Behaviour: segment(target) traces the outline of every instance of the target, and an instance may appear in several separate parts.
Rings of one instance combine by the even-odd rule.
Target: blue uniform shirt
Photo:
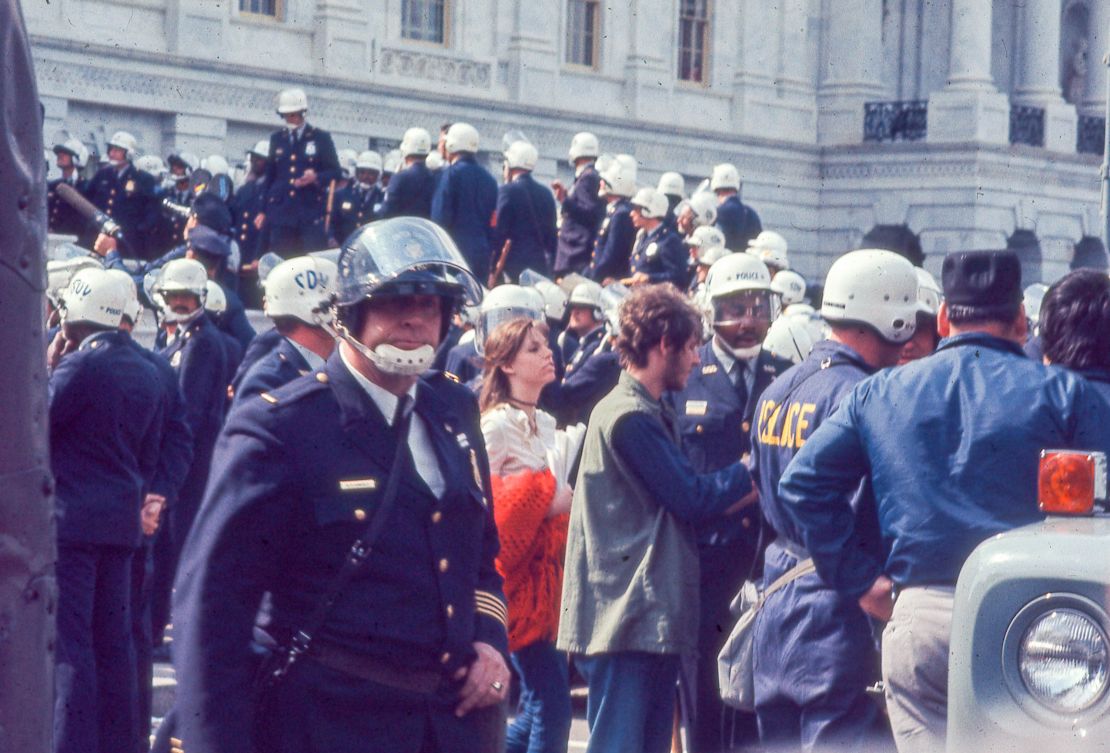
[[[356,181],[351,181],[347,186],[337,191],[334,196],[330,228],[330,233],[340,245],[358,228],[374,220],[375,206],[381,203],[383,195],[380,185],[375,184],[369,188],[364,188]]]
[[[267,226],[304,227],[323,222],[330,182],[339,178],[341,174],[333,139],[328,132],[305,123],[296,139],[288,129],[278,130],[271,135],[266,175],[266,196],[264,205]],[[293,181],[301,177],[308,168],[316,172],[316,182],[300,187],[293,185]]]
[[[681,237],[666,225],[661,223],[653,230],[638,237],[631,259],[631,269],[634,274],[642,273],[647,275],[651,283],[659,283],[670,282],[681,290],[686,288],[689,271],[689,252]]]
[[[156,471],[164,421],[164,392],[158,371],[133,345],[127,332],[113,331],[90,335],[76,351],[63,357],[50,376],[50,402],[49,409],[51,468],[56,481],[55,502],[58,541],[132,548],[140,545],[140,511],[143,498]]]
[[[778,495],[793,527],[801,533],[824,581],[850,596],[861,596],[883,572],[899,586],[953,585],[966,558],[979,543],[995,534],[1043,519],[1036,502],[1039,452],[1047,448],[1107,448],[1110,444],[1105,407],[1082,378],[1065,370],[1041,365],[1025,357],[1020,345],[975,331],[943,340],[935,354],[863,381],[855,387],[838,410],[810,436],[782,477]],[[886,555],[884,561],[860,546],[860,537],[845,509],[845,494],[865,475],[873,488]]]
[[[524,173],[499,188],[496,215],[496,238],[494,246],[498,253],[507,239],[512,241],[504,269],[510,280],[516,283],[521,272],[528,268],[546,275],[555,256],[557,238],[556,233],[555,201],[550,191],[535,180],[530,173]]]
[[[433,196],[437,185],[436,175],[426,167],[425,160],[417,160],[393,175],[386,190],[383,203],[379,212],[381,219],[399,216],[412,216],[430,218]]]
[[[500,252],[500,248],[495,248],[495,217],[498,189],[495,179],[469,155],[463,155],[445,169],[439,179],[433,199],[431,219],[445,229],[455,241],[475,276],[483,282],[487,279],[492,262],[491,255]]]
[[[734,252],[746,251],[749,241],[753,240],[762,230],[760,218],[754,210],[742,203],[737,195],[732,195],[718,205],[716,225],[725,236],[725,247]]]
[[[573,272],[580,272],[589,264],[599,230],[606,213],[606,201],[599,196],[601,178],[591,162],[578,173],[560,206],[561,222],[559,227],[556,257],[554,264],[554,273],[561,276]]]
[[[180,736],[186,748],[221,753],[250,749],[251,685],[256,664],[249,647],[260,600],[266,591],[272,593],[272,629],[278,636],[301,627],[331,583],[382,494],[395,452],[396,439],[379,409],[336,352],[321,372],[299,378],[260,399],[246,402],[231,415],[221,437],[206,498],[181,563],[174,605]],[[473,641],[481,641],[507,652],[505,601],[494,561],[499,545],[491,511],[488,469],[475,399],[462,387],[438,376],[420,378],[416,392],[414,420],[424,421],[446,488],[441,496],[434,496],[408,460],[399,487],[399,499],[371,554],[340,595],[315,640],[404,669],[441,671],[446,679],[474,659]]]
[[[604,206],[604,218],[598,231],[585,276],[600,283],[608,278],[621,279],[628,275],[630,259],[636,239],[636,231],[631,218],[632,205],[628,199],[621,198]]]

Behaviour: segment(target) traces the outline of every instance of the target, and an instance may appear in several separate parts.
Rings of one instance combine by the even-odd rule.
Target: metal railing
[[[1011,144],[1023,144],[1036,147],[1043,147],[1045,139],[1045,112],[1044,108],[1021,105],[1011,105],[1009,131],[1009,140]]]
[[[926,136],[927,118],[927,100],[910,100],[904,101],[868,102],[864,104],[865,113],[863,138],[865,142],[882,142],[915,141],[923,140]]]

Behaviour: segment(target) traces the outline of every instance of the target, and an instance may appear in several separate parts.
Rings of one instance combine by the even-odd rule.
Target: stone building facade
[[[174,149],[238,156],[280,124],[272,108],[275,91],[294,84],[310,93],[310,121],[334,132],[338,147],[389,149],[412,124],[436,131],[443,121],[467,120],[478,126],[493,164],[504,133],[516,128],[537,145],[540,178],[569,177],[565,151],[574,132],[588,128],[598,134],[604,151],[636,155],[642,183],[678,169],[691,189],[719,161],[735,162],[744,176],[743,199],[788,240],[796,267],[817,278],[834,258],[877,229],[907,230],[920,241],[930,269],[952,248],[1013,246],[1023,255],[1027,279],[1053,279],[1075,264],[1107,266],[1098,198],[1107,70],[1099,61],[1110,44],[1110,3],[1105,0],[574,0],[50,0],[24,0],[23,8],[34,45],[48,141],[64,131],[100,145],[118,127],[135,132],[144,150],[164,156]]]

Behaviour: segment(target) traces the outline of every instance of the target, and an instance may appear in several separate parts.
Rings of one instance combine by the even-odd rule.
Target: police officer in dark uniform
[[[195,195],[191,189],[191,180],[192,172],[199,167],[199,161],[195,155],[183,151],[169,154],[166,161],[168,168],[165,190],[163,196],[179,208],[187,208],[191,206]],[[170,237],[174,239],[181,238],[188,215],[180,212],[170,212],[168,216]]]
[[[600,153],[599,141],[593,133],[581,132],[573,137],[568,156],[575,170],[575,181],[569,190],[556,180],[552,185],[561,215],[558,233],[558,245],[553,269],[555,276],[562,277],[573,272],[582,272],[590,262],[598,232],[605,215],[605,201],[600,197],[601,177],[595,167],[595,162]]]
[[[140,508],[156,469],[163,425],[163,393],[157,370],[131,344],[128,334],[117,330],[127,301],[124,289],[106,270],[86,269],[76,274],[64,294],[63,330],[66,352],[50,376],[50,454],[54,478],[58,548],[56,570],[58,588],[55,693],[54,750],[63,753],[83,751],[131,751],[135,749],[137,724],[136,664],[131,621],[131,561],[141,541]]]
[[[207,479],[216,437],[225,412],[227,383],[226,349],[215,325],[204,312],[208,276],[204,265],[194,259],[177,259],[165,264],[155,294],[163,303],[164,321],[173,331],[168,343],[160,352],[176,371],[187,408],[187,418],[194,441],[193,461],[180,490],[177,503],[168,509],[168,524],[175,564],[198,509]]]
[[[765,554],[764,585],[769,585],[809,557],[802,532],[785,508],[778,484],[794,455],[831,416],[854,385],[879,369],[896,364],[903,344],[914,334],[918,280],[912,264],[890,251],[854,251],[837,260],[828,273],[822,314],[832,329],[831,338],[818,343],[804,361],[786,372],[763,393],[752,429],[752,444],[762,512],[777,536]],[[755,625],[755,703],[761,740],[764,746],[815,749],[871,749],[889,737],[876,705],[865,692],[875,679],[876,655],[872,626],[855,599],[840,595],[812,572],[786,585],[764,603]],[[860,547],[876,557],[881,548],[872,497],[858,474],[843,495],[861,531]],[[908,411],[902,403],[891,403],[887,410]]]
[[[678,233],[676,209],[685,199],[685,180],[681,174],[673,171],[663,173],[660,177],[657,187],[657,191],[665,196],[668,202],[668,209],[663,221],[671,229]]]
[[[686,289],[689,275],[689,254],[681,236],[663,222],[668,206],[666,197],[653,188],[647,187],[639,190],[631,202],[632,208],[631,217],[633,224],[639,232],[631,256],[631,278],[624,280],[626,284],[662,283],[669,282],[681,290]]]
[[[431,219],[449,232],[476,276],[485,282],[501,248],[495,248],[495,216],[497,200],[497,185],[495,179],[475,159],[479,146],[479,133],[468,123],[455,123],[449,128],[445,138],[445,145],[450,163],[439,178],[433,199]]]
[[[266,168],[269,152],[269,140],[261,140],[247,153],[250,169],[242,185],[236,190],[230,205],[234,227],[233,233],[240,250],[239,290],[248,304],[253,308],[261,306],[257,283],[257,261],[266,251],[267,234],[257,228],[254,221],[258,214],[263,211],[266,192]]]
[[[770,274],[764,264],[749,254],[730,254],[712,266],[707,279],[708,302],[712,313],[713,338],[699,349],[700,366],[693,369],[684,389],[670,394],[683,439],[683,449],[697,473],[714,472],[742,458],[750,464],[750,433],[759,398],[772,382],[793,364],[761,348],[776,309]],[[715,519],[697,527],[700,570],[699,626],[697,662],[687,662],[683,676],[691,753],[708,753],[731,749],[736,743],[753,744],[757,741],[753,716],[733,717],[720,702],[716,659],[732,626],[729,603],[758,566],[761,519],[758,507],[753,505],[736,515]]]
[[[186,243],[187,249],[185,257],[198,260],[204,265],[208,278],[220,285],[226,300],[226,307],[223,311],[217,324],[219,329],[233,337],[240,345],[239,354],[240,358],[256,335],[247,318],[244,305],[238,296],[229,286],[220,284],[220,276],[226,269],[230,247],[226,237],[205,225],[198,225],[189,232]]]
[[[384,194],[378,182],[382,169],[381,156],[376,152],[368,150],[359,154],[355,166],[355,179],[335,194],[330,225],[331,241],[330,245],[337,246],[359,227],[374,219],[375,207],[382,202]]]
[[[154,192],[154,178],[147,173],[136,170],[132,163],[139,147],[134,135],[121,131],[115,133],[107,143],[109,164],[99,170],[90,182],[88,189],[88,198],[99,209],[111,217],[120,227],[127,242],[119,249],[126,257],[143,259],[147,258],[144,230],[149,221],[150,197]]]
[[[431,148],[430,134],[423,128],[416,127],[406,130],[400,146],[400,151],[405,166],[390,179],[380,211],[381,218],[388,218],[402,216],[431,217],[432,201],[436,186],[436,175],[426,166],[426,160]]]
[[[175,651],[181,748],[214,753],[237,751],[491,751],[500,749],[509,672],[504,657],[507,646],[505,602],[493,561],[499,547],[489,503],[490,488],[476,402],[465,389],[441,377],[420,377],[461,298],[476,302],[481,290],[448,236],[425,220],[402,218],[379,223],[349,239],[340,257],[336,324],[341,343],[323,369],[244,403],[232,414],[221,436],[212,482],[183,562],[175,600]],[[262,594],[272,594],[268,633],[283,647],[306,623],[381,504],[387,535],[377,536],[332,602],[318,630],[298,640],[303,650],[287,672],[259,698],[251,693],[256,664],[249,646]]]
[[[599,284],[611,279],[619,281],[628,275],[631,254],[636,240],[636,230],[631,217],[632,209],[631,198],[635,190],[635,182],[621,164],[614,162],[601,178],[601,192],[603,196],[603,220],[596,235],[588,266],[583,273]]]
[[[843,598],[888,623],[882,638],[882,669],[889,717],[899,748],[922,750],[942,749],[946,740],[948,664],[956,581],[967,557],[979,544],[1001,532],[1043,520],[1037,501],[1039,454],[1049,448],[1086,450],[1110,446],[1110,425],[1104,405],[1085,380],[1066,370],[1033,362],[1021,352],[1028,328],[1021,301],[1021,263],[1016,253],[982,251],[949,253],[942,266],[943,301],[937,318],[944,337],[934,354],[899,368],[887,370],[859,384],[845,397],[835,415],[810,435],[782,477],[778,492],[787,521],[800,535],[823,581]],[[877,551],[865,544],[870,534],[851,513],[847,496],[861,478],[867,479],[875,504],[883,548]]]
[[[757,237],[762,230],[760,218],[754,210],[740,201],[739,193],[741,184],[739,172],[733,164],[723,163],[714,167],[710,181],[710,189],[715,192],[718,198],[716,225],[725,235],[727,249],[735,252],[747,249],[750,241]]]
[[[335,264],[326,259],[315,256],[307,256],[282,262],[268,274],[265,281],[265,311],[282,337],[275,347],[251,366],[234,387],[232,408],[253,396],[276,388],[310,372],[321,369],[334,348],[334,340],[323,325],[328,312],[330,289],[336,280],[337,272]]]
[[[60,144],[56,144],[53,149],[57,159],[57,165],[63,176],[48,183],[48,222],[49,232],[79,236],[78,245],[86,245],[81,243],[81,236],[87,236],[83,239],[88,241],[87,235],[89,230],[87,220],[57,194],[56,189],[59,184],[64,183],[74,188],[84,196],[87,192],[88,182],[80,176],[88,158],[88,148],[77,138],[71,138]]]
[[[533,179],[532,172],[538,159],[538,152],[533,145],[525,141],[517,141],[509,146],[504,155],[505,183],[499,188],[496,215],[496,235],[495,248],[501,249],[507,240],[511,242],[503,272],[511,283],[516,283],[524,269],[530,269],[545,275],[554,259],[557,241],[555,200],[550,191]]]
[[[327,240],[324,225],[327,195],[332,181],[340,179],[341,172],[335,147],[330,133],[306,123],[305,116],[308,109],[307,97],[302,89],[288,89],[278,95],[277,112],[285,120],[286,128],[271,134],[266,175],[266,198],[263,210],[255,219],[256,227],[268,234],[268,250],[286,257],[324,248]]]

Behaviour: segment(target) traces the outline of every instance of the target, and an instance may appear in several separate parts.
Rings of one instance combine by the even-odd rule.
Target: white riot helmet
[[[134,281],[128,273],[120,269],[109,269],[105,272],[111,276],[112,280],[123,289],[125,297],[125,303],[122,316],[129,318],[133,326],[137,326],[141,318],[142,306],[139,300],[136,286]]]
[[[740,177],[738,169],[733,164],[727,163],[723,163],[715,166],[713,169],[710,180],[710,188],[712,191],[725,190],[734,190],[738,191],[740,187]]]
[[[711,267],[706,278],[706,285],[710,302],[742,292],[753,290],[768,291],[772,290],[770,274],[765,264],[757,258],[749,254],[739,253],[730,253]]]
[[[727,248],[722,245],[709,246],[699,247],[696,252],[696,264],[705,267],[712,267],[714,264],[732,253]]]
[[[508,321],[519,318],[525,318],[540,322],[545,319],[545,303],[542,295],[535,288],[523,287],[518,285],[506,284],[494,288],[483,299],[476,329],[475,344],[478,355],[484,355],[484,349],[487,338],[500,325]]]
[[[649,219],[663,219],[666,215],[669,206],[666,196],[651,187],[645,187],[638,190],[631,202],[633,207],[639,208],[642,216]]]
[[[638,162],[634,156],[627,154],[618,154],[614,159],[615,163],[619,164],[624,172],[635,185],[638,177]]]
[[[47,286],[46,295],[51,304],[56,308],[60,307],[62,298],[66,289],[74,276],[80,271],[86,269],[102,269],[102,263],[90,256],[86,256],[63,260],[48,260],[47,265]]]
[[[694,227],[696,228],[715,225],[717,215],[717,200],[714,195],[706,191],[693,193],[690,199],[680,202],[675,209],[676,216],[681,215],[688,208],[692,214]]]
[[[432,151],[428,153],[425,164],[428,169],[433,171],[442,168],[444,164],[444,160],[441,154],[437,151]]]
[[[928,271],[921,267],[914,267],[918,280],[918,310],[922,313],[934,317],[938,316],[940,304],[943,299],[942,289],[934,277]],[[1042,286],[1046,291],[1048,287]],[[1041,297],[1043,298],[1043,291]]]
[[[583,280],[574,287],[568,299],[568,307],[588,307],[597,309],[600,313],[601,307],[601,298],[602,288],[597,282],[590,280]]]
[[[635,179],[634,175],[630,175],[626,167],[619,160],[614,160],[601,175],[603,182],[599,193],[603,196],[608,195],[613,195],[627,198],[631,198],[636,190]]]
[[[756,255],[767,264],[782,269],[789,269],[788,246],[786,239],[780,234],[773,231],[763,230],[755,238],[749,241],[748,252]]]
[[[156,155],[151,154],[142,156],[135,160],[134,164],[137,170],[147,173],[161,181],[167,172],[167,169],[162,159]]]
[[[544,310],[546,318],[553,321],[562,321],[567,308],[568,298],[564,291],[554,283],[546,280],[537,282],[534,286],[544,299]]]
[[[284,261],[270,271],[263,284],[265,293],[264,311],[270,318],[285,317],[295,318],[310,326],[318,326],[326,319],[329,306],[330,290],[337,275],[337,268],[334,262],[321,257],[305,256]]]
[[[205,311],[217,316],[223,314],[227,308],[227,298],[225,293],[221,286],[213,280],[209,279],[206,283],[206,296],[204,304]]]
[[[450,126],[446,135],[445,146],[448,154],[463,153],[477,153],[479,149],[479,134],[476,128],[466,122],[459,122]]]
[[[1048,286],[1042,283],[1033,283],[1026,287],[1023,293],[1023,305],[1027,318],[1033,323],[1035,328],[1039,327],[1039,316],[1043,300],[1048,290]]]
[[[85,144],[78,139],[71,137],[63,143],[55,145],[53,151],[55,155],[62,152],[67,153],[71,155],[74,166],[79,169],[85,167],[89,156],[89,152]]]
[[[154,287],[154,291],[158,299],[156,301],[162,309],[166,321],[184,323],[191,321],[199,316],[203,311],[207,296],[207,273],[203,264],[193,259],[180,258],[169,261],[162,269],[159,278]],[[195,311],[187,315],[178,315],[173,312],[165,300],[165,295],[169,293],[188,293],[197,297],[200,305]]]
[[[783,307],[801,303],[805,298],[807,290],[807,284],[804,278],[796,272],[784,269],[775,274],[771,283],[771,289],[779,295]]]
[[[138,148],[138,142],[135,136],[128,132],[122,131],[116,131],[107,142],[107,148],[116,147],[125,150],[125,159],[129,161],[133,159],[137,156]]]
[[[344,178],[349,179],[353,178],[358,156],[357,150],[346,148],[337,151],[337,160],[341,169]]]
[[[281,91],[276,97],[275,107],[277,114],[282,115],[300,112],[306,112],[308,108],[307,96],[303,89],[297,88],[292,88]]]
[[[584,158],[598,158],[600,151],[599,141],[596,136],[589,132],[578,132],[573,138],[568,152],[569,160],[572,165],[579,159]]]
[[[685,196],[685,181],[681,174],[674,172],[664,172],[660,178],[656,190],[662,194],[682,198]]]
[[[791,316],[782,316],[775,320],[770,327],[763,343],[763,348],[776,356],[790,360],[795,364],[799,363],[807,357],[815,344],[811,333],[805,322],[801,317]]]
[[[417,156],[426,156],[432,149],[430,133],[425,129],[418,127],[414,127],[406,130],[400,145],[400,152],[402,157]]]
[[[730,253],[725,246],[725,238],[723,232],[714,226],[702,226],[696,228],[691,235],[685,242],[689,246],[695,249],[696,260],[699,265],[709,266]]]
[[[217,154],[212,154],[203,159],[200,164],[201,168],[208,171],[212,176],[225,175],[230,175],[230,166],[226,159],[222,156]]]
[[[357,170],[372,170],[381,173],[383,169],[383,161],[381,156],[377,151],[367,150],[358,154],[355,166]]]
[[[821,316],[830,323],[848,323],[857,322],[869,325],[884,339],[893,343],[904,343],[912,337],[916,324],[918,279],[912,264],[903,257],[890,251],[867,249],[847,253],[834,262],[826,278]]]
[[[201,165],[199,159],[194,153],[182,151],[169,154],[167,158],[167,164],[171,167],[176,164],[184,167],[185,171],[183,176],[174,176],[179,180],[190,175],[195,170]]]
[[[403,166],[403,158],[400,149],[391,149],[383,156],[383,174],[390,175],[397,173]]]
[[[248,156],[256,156],[265,159],[269,159],[269,151],[270,145],[269,140],[264,139],[257,142],[252,149],[247,152]]]
[[[76,273],[62,295],[61,306],[61,321],[65,324],[87,323],[103,327],[118,328],[123,315],[127,300],[126,290],[105,269],[87,268]]]
[[[535,146],[526,141],[516,141],[510,145],[504,153],[505,162],[509,169],[519,169],[529,171],[534,170],[539,158],[538,152]]]

